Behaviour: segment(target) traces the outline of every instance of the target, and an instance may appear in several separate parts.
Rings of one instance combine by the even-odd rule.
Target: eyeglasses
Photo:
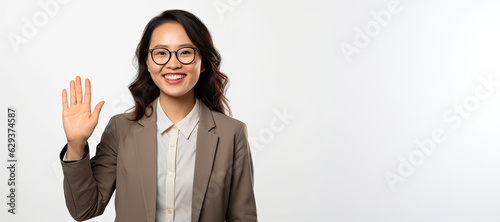
[[[188,47],[182,47],[175,51],[174,50],[177,59],[179,62],[185,65],[191,64],[195,59],[196,54],[196,50],[198,50],[198,48]],[[151,57],[155,63],[159,65],[163,65],[165,64],[170,60],[172,52],[169,50],[165,48],[154,48],[149,50],[151,54]]]

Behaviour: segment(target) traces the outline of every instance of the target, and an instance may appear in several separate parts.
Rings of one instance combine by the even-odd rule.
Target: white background
[[[66,142],[61,120],[61,92],[76,75],[91,79],[93,86],[93,106],[100,100],[106,101],[97,127],[90,141],[92,153],[109,118],[130,108],[133,104],[127,87],[136,74],[133,64],[134,52],[146,22],[164,10],[178,8],[193,12],[207,25],[223,58],[222,69],[230,78],[231,84],[227,93],[234,117],[247,124],[254,159],[256,199],[259,221],[500,221],[500,85],[500,3],[492,0],[348,0],[269,1],[260,0],[98,1],[73,0],[59,3],[48,12],[41,5],[56,0],[22,1],[3,0],[0,4],[0,89],[2,114],[0,144],[6,144],[7,106],[18,108],[18,167],[17,172],[18,186],[16,215],[7,214],[6,195],[0,199],[0,221],[72,221],[64,202],[61,169],[58,154]],[[435,130],[443,134],[432,153],[424,154],[415,141],[430,141]],[[111,201],[103,215],[90,221],[114,221],[114,205]],[[0,172],[0,194],[7,194],[7,170],[5,166]],[[36,30],[24,36],[22,29],[29,24],[37,23]],[[351,54],[343,53],[342,47],[348,45],[358,49]],[[25,39],[24,43],[16,44],[11,41],[12,35]],[[4,145],[0,160],[6,164],[7,152]],[[483,81],[494,81],[488,90]],[[389,174],[400,180],[387,180]],[[461,106],[461,115],[454,110]],[[479,99],[476,89],[484,96]]]

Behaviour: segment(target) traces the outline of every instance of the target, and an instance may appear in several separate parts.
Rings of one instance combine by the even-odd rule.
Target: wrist
[[[85,148],[87,141],[68,141],[66,156],[68,162],[69,161],[81,160],[85,152]]]

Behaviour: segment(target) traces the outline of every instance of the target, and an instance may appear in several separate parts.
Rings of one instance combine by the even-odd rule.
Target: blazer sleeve
[[[110,120],[102,135],[100,143],[96,146],[96,154],[91,160],[88,154],[82,160],[69,162],[63,161],[62,158],[67,149],[67,144],[63,149],[60,155],[63,173],[64,177],[63,184],[65,199],[67,207],[72,217],[78,221],[85,220],[102,214],[110,199],[115,189],[117,153],[117,145],[115,131],[115,119],[113,116]],[[87,143],[86,148],[86,153],[88,153],[89,148]]]
[[[227,212],[226,219],[227,222],[253,222],[257,221],[256,202],[255,204],[254,189],[253,166],[249,143],[248,142],[247,126],[243,122],[236,136],[235,143],[235,149],[231,184],[231,188],[229,200],[229,208]]]

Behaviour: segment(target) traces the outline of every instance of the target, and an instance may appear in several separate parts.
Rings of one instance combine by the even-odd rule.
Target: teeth
[[[181,79],[185,77],[185,75],[165,75],[164,78],[170,80],[176,80]]]

